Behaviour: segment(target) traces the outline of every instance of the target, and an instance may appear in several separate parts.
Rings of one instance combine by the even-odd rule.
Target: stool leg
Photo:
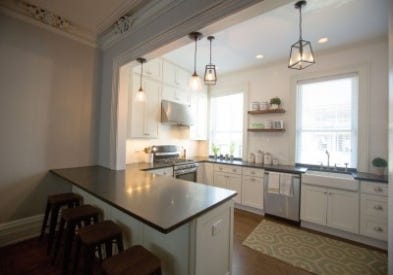
[[[121,235],[116,238],[116,239],[118,251],[119,253],[123,251],[124,249],[123,244],[122,235]]]
[[[91,247],[89,246],[85,248],[85,252],[84,259],[85,257],[84,266],[84,270],[83,274],[85,275],[89,275],[92,274],[92,270],[94,257],[94,247]]]
[[[45,212],[45,214],[41,230],[41,233],[39,239],[41,241],[44,235],[47,224],[49,213],[51,209],[51,204],[48,202],[47,201]]]
[[[71,251],[72,247],[72,243],[75,230],[75,223],[71,222],[70,222],[68,223],[67,224],[66,234],[65,236],[64,255],[62,267],[62,274],[67,274],[68,266],[68,264],[70,260]]]
[[[76,248],[74,262],[73,273],[71,274],[76,274],[77,269],[78,265],[80,252],[81,248],[81,242],[80,238],[77,238],[76,244]]]
[[[52,247],[53,241],[54,240],[56,227],[58,215],[60,207],[58,206],[54,206],[51,212],[51,216],[49,233],[48,244],[47,253],[49,256]]]
[[[56,239],[54,253],[52,261],[52,264],[54,264],[56,260],[58,253],[60,245],[61,239],[65,224],[65,220],[63,219],[61,219],[58,235]]]
[[[106,254],[106,258],[108,258],[112,256],[112,248],[113,244],[111,239],[110,241],[106,241],[105,244]]]

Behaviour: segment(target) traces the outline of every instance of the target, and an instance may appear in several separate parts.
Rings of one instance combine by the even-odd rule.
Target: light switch
[[[222,219],[219,220],[213,224],[212,229],[212,236],[214,236],[218,234],[222,229]]]

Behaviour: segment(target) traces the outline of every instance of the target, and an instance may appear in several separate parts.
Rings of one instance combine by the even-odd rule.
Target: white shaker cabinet
[[[187,90],[188,82],[189,78],[191,77],[191,73],[190,73],[174,64],[166,60],[163,60],[163,80],[164,84],[170,85],[178,88],[182,90]]]
[[[360,202],[361,206],[360,213],[360,234],[376,239],[387,241],[388,237],[388,185],[383,183],[369,182],[365,181],[361,181],[361,195]]]
[[[189,105],[190,103],[190,98],[189,94],[185,91],[176,87],[171,86],[167,85],[163,85],[162,90],[162,99],[170,101],[175,102],[182,104]]]
[[[263,209],[263,182],[264,170],[262,169],[247,168],[243,168],[242,185],[242,204],[248,206],[259,209]]]
[[[213,163],[203,162],[199,164],[197,172],[197,182],[206,184],[211,185],[213,185]]]
[[[233,190],[238,193],[234,200],[237,203],[242,203],[242,168],[231,165],[214,164],[214,176],[213,185],[219,187]]]
[[[161,81],[163,76],[163,70],[162,59],[156,58],[158,59],[154,59],[150,60],[143,64],[143,75],[156,80]],[[137,73],[139,74],[141,69],[141,65],[138,65],[133,68],[133,72]]]
[[[349,232],[355,233],[359,233],[359,196],[358,192],[321,187],[314,186],[310,186],[306,184],[302,184],[301,199],[301,220],[327,226]]]
[[[160,117],[160,103],[161,85],[160,83],[150,79],[143,79],[142,85],[145,95],[145,100],[142,102],[137,101],[136,97],[139,87],[139,74],[133,74],[130,87],[129,85],[129,107],[128,130],[128,138],[158,138],[158,132]]]

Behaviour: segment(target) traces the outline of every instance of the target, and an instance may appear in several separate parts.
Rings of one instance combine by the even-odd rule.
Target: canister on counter
[[[255,163],[255,154],[254,153],[250,153],[249,156],[248,162],[253,163]]]
[[[272,163],[272,157],[270,153],[265,153],[264,156],[264,164],[267,165],[271,165]]]
[[[260,150],[258,150],[256,154],[255,161],[256,164],[263,164],[263,157],[264,155],[262,151]]]

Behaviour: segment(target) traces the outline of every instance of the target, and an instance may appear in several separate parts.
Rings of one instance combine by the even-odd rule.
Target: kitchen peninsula
[[[102,209],[104,219],[110,219],[121,225],[123,229],[123,236],[126,246],[141,244],[158,256],[162,260],[163,274],[230,274],[231,270],[233,231],[233,198],[237,192],[206,185],[153,174],[141,171],[144,167],[137,165],[128,165],[126,170],[117,171],[98,166],[94,166],[51,170],[52,173],[64,179],[72,184],[73,192],[81,194],[84,199],[84,203],[95,205]]]

